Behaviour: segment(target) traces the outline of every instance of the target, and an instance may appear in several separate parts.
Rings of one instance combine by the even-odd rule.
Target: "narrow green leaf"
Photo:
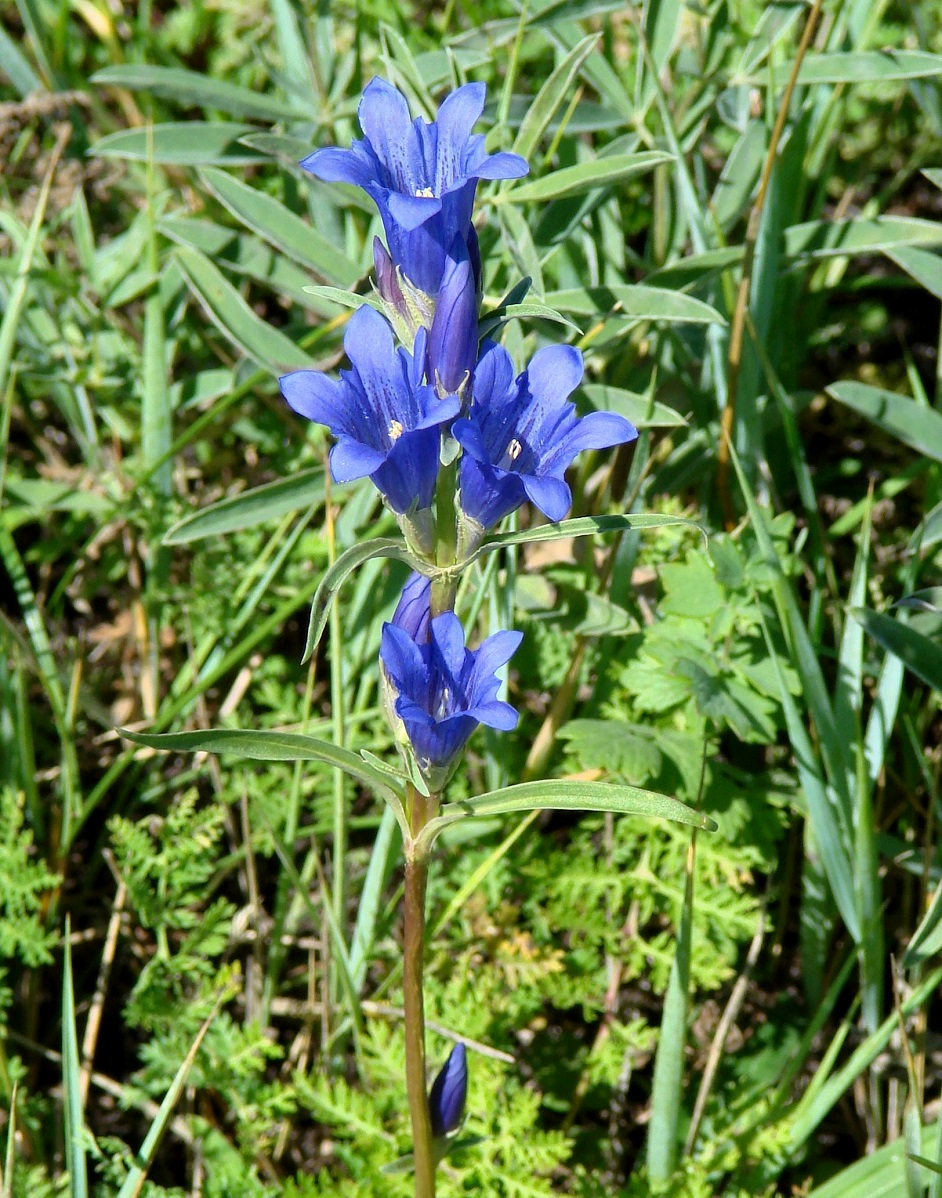
[[[221,500],[175,523],[162,538],[165,545],[185,544],[208,537],[228,534],[281,518],[286,514],[324,501],[325,492],[323,467],[317,466],[289,477],[248,490],[236,496]],[[334,494],[341,489],[335,486]]]
[[[826,388],[828,394],[893,435],[923,455],[942,463],[942,414],[903,395],[854,381],[846,381],[833,384]]]
[[[936,886],[934,895],[926,912],[907,946],[902,962],[904,969],[910,969],[923,963],[942,949],[942,884]]]
[[[864,1072],[884,1049],[899,1027],[899,1017],[894,1011],[881,1025],[877,1031],[867,1036],[854,1051],[843,1066],[820,1087],[809,1102],[801,1101],[796,1109],[790,1140],[790,1148],[794,1152],[812,1135],[825,1117],[841,1097]],[[942,980],[942,969],[937,969],[923,980],[901,1004],[901,1011],[904,1016],[916,1011],[931,998]],[[867,1195],[872,1198],[873,1191],[868,1189]]]
[[[26,98],[30,93],[42,90],[43,84],[14,40],[7,33],[0,24],[0,69],[8,78],[21,97]]]
[[[935,690],[942,692],[942,646],[892,617],[863,607],[850,609],[848,614],[861,623],[868,634],[889,652],[894,654],[920,679]]]
[[[634,530],[642,531],[666,527],[685,526],[704,535],[704,530],[694,521],[678,516],[647,514],[631,514],[581,517],[528,529],[496,534],[490,537],[469,560],[473,561],[488,553],[505,546],[529,543],[542,543],[588,535]]]
[[[162,734],[133,733],[120,728],[119,733],[123,738],[160,751],[197,752],[201,751],[232,755],[252,760],[273,761],[315,761],[338,768],[371,789],[389,803],[398,818],[403,818],[401,805],[404,794],[391,775],[372,766],[356,753],[304,734],[250,729],[211,729]]]
[[[582,387],[581,391],[596,410],[612,411],[623,416],[632,422],[637,428],[661,428],[684,427],[688,422],[677,411],[665,404],[652,400],[646,395],[606,385],[589,384]]]
[[[369,863],[357,905],[357,919],[349,955],[349,969],[353,990],[359,994],[366,979],[372,951],[376,938],[384,885],[390,866],[390,860],[395,843],[395,821],[392,810],[386,807],[370,853]]]
[[[927,514],[914,533],[908,547],[910,551],[929,548],[942,540],[942,501]]]
[[[302,663],[309,659],[317,645],[326,625],[330,602],[347,577],[362,564],[376,557],[388,557],[408,563],[412,569],[428,570],[428,566],[417,561],[400,540],[392,538],[376,538],[362,544],[354,545],[339,557],[324,575],[313,597],[306,643]]]
[[[182,105],[215,109],[233,116],[276,121],[297,116],[297,110],[287,102],[271,96],[266,96],[231,82],[215,78],[205,73],[144,63],[110,65],[92,75],[90,82],[97,85],[122,87],[134,91],[144,91],[173,100]]]
[[[726,321],[718,311],[707,303],[681,292],[642,285],[613,284],[609,286],[583,289],[569,289],[549,292],[543,297],[546,303],[559,310],[597,319],[622,319],[636,321],[645,320],[724,325]]]
[[[600,34],[591,34],[579,42],[554,69],[528,107],[526,115],[521,124],[513,146],[513,151],[529,160],[553,118],[565,99],[584,61],[597,45]]]
[[[288,369],[314,366],[312,360],[284,334],[259,318],[213,263],[197,250],[187,247],[178,247],[174,252],[174,257],[192,291],[200,301],[210,319],[235,346],[276,375]]]
[[[64,943],[64,965],[62,985],[62,1060],[65,1115],[66,1162],[70,1181],[70,1198],[88,1198],[87,1168],[84,1141],[84,1123],[77,1030],[76,1026],[70,937],[71,933],[69,921],[66,917]]]
[[[498,307],[489,311],[482,316],[480,327],[480,337],[494,336],[494,332],[513,319],[546,319],[570,328],[581,335],[582,331],[577,325],[550,306],[536,301],[526,301],[521,303]]]
[[[615,185],[649,171],[662,163],[672,161],[672,155],[659,151],[646,151],[634,154],[612,155],[555,171],[538,179],[499,192],[492,199],[492,204],[540,202],[584,193],[591,190]]]
[[[335,244],[274,198],[216,168],[206,168],[200,173],[208,187],[237,220],[297,262],[342,288],[349,288],[358,280],[362,272]]]
[[[803,60],[798,77],[799,85],[874,83],[931,77],[942,75],[942,56],[918,51],[890,50],[857,50],[844,52],[808,53]],[[780,86],[786,82],[792,69],[791,61],[778,63],[773,74],[774,86]],[[768,75],[756,74],[749,82],[766,84]]]
[[[382,302],[374,291],[367,294],[358,294],[351,291],[324,285],[312,285],[304,288],[305,293],[355,311],[366,303],[382,313]]]
[[[807,256],[818,257],[843,256],[892,250],[899,246],[926,245],[934,246],[942,244],[942,226],[939,222],[916,218],[895,216],[883,216],[872,218],[856,218],[839,221],[819,220],[792,226],[785,231],[785,254],[791,258]]]
[[[655,1187],[668,1184],[676,1167],[680,1136],[678,1130],[682,1111],[683,1083],[688,1032],[687,1025],[688,1020],[694,891],[692,870],[688,870],[675,952],[671,967],[656,1051],[650,1108],[651,1112],[646,1147],[646,1158],[649,1178]]]
[[[235,123],[190,121],[165,123],[152,127],[153,162],[164,165],[244,165],[268,161],[265,156],[248,150],[239,144],[239,138],[253,131],[253,126]],[[148,130],[143,128],[121,130],[108,135],[96,142],[88,151],[92,156],[146,162],[148,158]]]
[[[913,247],[901,247],[896,249],[886,251],[886,256],[909,274],[936,298],[942,299],[942,257],[930,251]]]
[[[144,1186],[148,1171],[165,1130],[169,1123],[174,1108],[181,1094],[200,1047],[223,1002],[228,995],[224,990],[218,998],[210,1014],[202,1025],[194,1041],[180,1065],[151,1125],[139,1152],[118,1193],[117,1198],[138,1198]]]
[[[664,819],[707,830],[715,830],[714,822],[676,799],[664,795],[630,786],[596,782],[550,780],[518,784],[465,801],[445,804],[439,816],[428,824],[418,839],[421,845],[429,847],[443,829],[460,820],[523,812],[535,809],[611,812],[654,819]]]

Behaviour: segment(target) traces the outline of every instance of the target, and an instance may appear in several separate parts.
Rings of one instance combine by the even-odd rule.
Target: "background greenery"
[[[510,687],[523,719],[515,737],[481,735],[452,799],[530,778],[602,778],[675,794],[717,821],[713,835],[621,817],[542,813],[462,824],[439,841],[429,897],[430,1059],[443,1060],[455,1034],[474,1041],[466,1128],[440,1174],[443,1194],[914,1195],[942,1193],[938,985],[942,977],[942,864],[936,845],[942,766],[942,371],[938,351],[942,289],[942,25],[935,0],[792,3],[580,0],[330,4],[296,0],[122,6],[101,0],[9,0],[0,10],[0,593],[0,1075],[2,1195],[406,1195],[408,1174],[378,1172],[408,1150],[399,989],[399,832],[368,791],[321,764],[154,752],[117,739],[114,726],[163,731],[221,726],[302,731],[393,760],[375,688],[378,635],[405,575],[399,564],[371,560],[346,583],[317,656],[301,668],[308,605],[323,571],[343,548],[393,529],[369,485],[329,488],[323,433],[291,416],[277,392],[279,371],[339,364],[348,289],[367,294],[375,213],[358,193],[304,176],[295,161],[315,146],[349,141],[360,89],[377,72],[402,86],[420,112],[465,77],[487,81],[489,144],[527,155],[531,180],[480,189],[487,310],[511,293],[501,335],[521,365],[537,345],[566,337],[587,354],[582,403],[621,410],[643,429],[638,445],[584,462],[574,479],[575,515],[623,511],[684,515],[704,526],[525,547],[483,559],[466,578],[461,610],[481,634],[512,625],[525,631]],[[798,40],[821,9],[806,54]]]

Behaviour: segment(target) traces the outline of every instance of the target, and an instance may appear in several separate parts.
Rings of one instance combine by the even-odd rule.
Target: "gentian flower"
[[[516,179],[528,173],[528,165],[520,156],[506,152],[490,155],[485,150],[483,136],[470,132],[483,111],[486,89],[482,83],[470,83],[447,95],[431,125],[420,117],[413,120],[405,97],[386,81],[376,77],[366,86],[357,112],[364,139],[354,141],[350,149],[331,147],[316,151],[301,162],[302,167],[325,181],[349,183],[363,188],[377,204],[384,227],[391,257],[409,281],[430,297],[437,295],[449,251],[456,235],[469,244],[473,201],[478,179]]]
[[[454,395],[440,400],[434,388],[423,383],[426,354],[426,333],[421,329],[412,354],[395,346],[389,322],[367,304],[351,317],[343,342],[352,370],[340,372],[339,382],[318,371],[300,370],[280,378],[282,393],[295,412],[328,427],[337,440],[330,454],[331,475],[339,483],[369,476],[397,514],[404,515],[431,508],[439,466],[441,427],[460,411],[460,400]]]
[[[478,724],[509,731],[517,725],[517,711],[496,697],[501,683],[495,671],[509,660],[523,639],[520,632],[500,631],[487,638],[477,650],[467,650],[460,621],[453,611],[445,611],[430,620],[428,643],[418,644],[403,628],[387,622],[383,627],[379,654],[395,696],[394,711],[403,724],[420,769],[432,789],[439,790],[448,779],[460,753]]]
[[[528,499],[552,521],[560,521],[571,507],[572,495],[563,475],[576,455],[584,449],[608,447],[633,440],[638,432],[625,418],[613,413],[594,412],[580,419],[568,397],[579,386],[583,375],[582,354],[572,346],[559,345],[538,349],[528,368],[515,379],[512,360],[505,348],[488,341],[474,372],[469,415],[454,422],[452,434],[464,449],[459,472],[460,510],[480,529],[488,529]]]
[[[429,1104],[433,1135],[437,1138],[442,1138],[457,1129],[461,1121],[466,1100],[468,1077],[465,1045],[459,1042],[452,1050],[446,1062],[436,1077],[429,1094]]]

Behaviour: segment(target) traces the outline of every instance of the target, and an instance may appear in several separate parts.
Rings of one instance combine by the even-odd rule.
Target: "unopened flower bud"
[[[429,1096],[429,1103],[433,1135],[437,1138],[441,1138],[455,1131],[461,1123],[466,1100],[468,1076],[465,1046],[460,1042],[454,1048],[433,1083]]]

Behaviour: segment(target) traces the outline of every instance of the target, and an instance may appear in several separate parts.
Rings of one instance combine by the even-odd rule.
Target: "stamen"
[[[430,187],[426,187],[422,188],[416,189],[415,194],[416,197],[427,198],[434,198],[434,190]]]
[[[388,427],[388,434],[391,441],[394,442],[401,436],[404,431],[404,426],[398,420],[392,419]]]
[[[515,438],[510,441],[505,454],[512,461],[516,460],[519,457],[523,450],[522,444]]]

